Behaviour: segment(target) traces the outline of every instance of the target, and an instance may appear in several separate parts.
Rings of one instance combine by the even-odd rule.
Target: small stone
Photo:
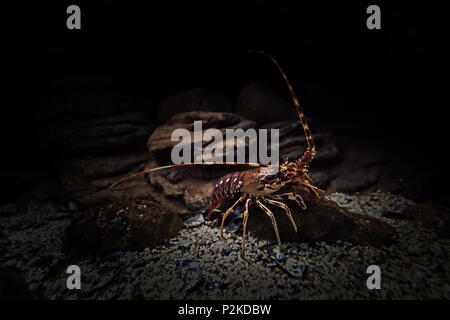
[[[224,248],[221,253],[223,255],[227,255],[231,253],[232,249],[230,248]]]
[[[186,291],[190,291],[196,288],[199,284],[203,278],[203,273],[201,268],[198,262],[194,260],[188,259],[184,259],[186,260],[182,260],[180,264],[185,274],[185,289]]]
[[[68,210],[72,212],[79,211],[79,208],[77,204],[71,201],[68,204]]]
[[[285,266],[286,271],[292,276],[293,276],[297,278],[303,278],[305,270],[306,270],[306,266],[303,262],[299,262],[299,261],[292,258],[288,258],[290,259],[287,259]]]
[[[263,240],[265,241],[260,241],[258,245],[259,250],[260,249],[264,249],[262,248],[268,247],[274,244],[275,243],[268,240]]]
[[[300,249],[303,250],[307,250],[309,247],[308,243],[300,243],[299,246]]]
[[[191,217],[182,222],[186,228],[192,228],[200,226],[205,222],[204,218],[202,214],[198,214],[196,215]]]
[[[305,263],[301,262],[299,263],[301,272],[304,274],[306,270],[307,266]]]
[[[281,262],[285,260],[285,258],[286,258],[284,253],[280,251],[280,249],[281,248],[277,247],[273,250],[274,255],[275,254],[272,258],[278,262]]]
[[[180,241],[177,243],[178,247],[178,248],[182,249],[186,249],[190,247],[190,243],[188,241],[182,240],[184,241]]]

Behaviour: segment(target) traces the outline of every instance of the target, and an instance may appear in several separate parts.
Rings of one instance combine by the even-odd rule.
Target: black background
[[[428,167],[439,173],[440,181],[436,181],[436,190],[445,191],[448,159],[446,152],[448,119],[445,112],[448,106],[448,36],[443,32],[449,14],[440,5],[428,3],[393,3],[357,1],[301,2],[262,1],[248,2],[211,1],[207,3],[191,1],[138,4],[130,1],[117,3],[107,1],[83,2],[62,2],[55,3],[31,3],[17,2],[6,10],[2,19],[4,64],[3,72],[6,95],[1,110],[2,171],[36,168],[52,171],[52,161],[59,151],[36,139],[35,134],[49,123],[34,120],[40,111],[46,108],[41,99],[55,93],[49,84],[57,77],[75,77],[81,74],[97,73],[111,79],[122,94],[134,101],[133,108],[143,108],[155,124],[154,107],[164,97],[179,90],[196,87],[213,88],[235,99],[241,87],[253,79],[260,79],[283,91],[283,83],[279,75],[265,60],[246,54],[247,49],[262,49],[274,55],[286,69],[308,116],[330,121],[338,128],[340,123],[351,123],[358,134],[376,135],[381,142],[395,145],[408,161],[416,163],[418,167]],[[366,7],[371,4],[379,4],[382,14],[382,30],[366,29]],[[77,3],[81,8],[81,30],[67,30],[66,25],[66,7]]]

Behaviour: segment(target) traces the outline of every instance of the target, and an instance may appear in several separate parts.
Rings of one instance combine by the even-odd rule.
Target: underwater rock
[[[273,258],[275,260],[278,262],[281,262],[285,260],[286,258],[286,257],[284,253],[280,251],[279,247],[278,246],[274,249],[273,253],[275,254]]]
[[[82,178],[94,180],[98,179],[118,176],[118,175],[129,172],[144,164],[148,159],[148,155],[144,152],[137,152],[132,152],[114,155],[110,155],[94,157],[91,156],[87,157],[73,157],[66,160],[60,169],[65,173]]]
[[[105,156],[106,157],[70,159],[60,168],[60,176],[61,184],[66,193],[72,201],[82,207],[87,208],[104,204],[119,200],[130,199],[150,199],[156,202],[172,211],[182,213],[187,211],[186,207],[179,201],[174,201],[168,198],[155,187],[149,183],[145,175],[142,175],[121,183],[110,189],[108,187],[118,180],[127,176],[131,173],[143,170],[148,159],[148,154],[135,152],[127,155]]]
[[[68,153],[75,154],[102,154],[105,152],[118,151],[121,153],[134,147],[138,148],[143,146],[147,137],[151,133],[152,129],[148,122],[143,120],[145,118],[141,113],[128,113],[121,115],[113,115],[97,119],[90,119],[76,124],[72,126],[65,127],[61,133],[61,138]]]
[[[287,158],[291,161],[298,159],[306,151],[306,140],[302,128],[297,120],[294,121],[291,120],[287,121],[281,121],[269,123],[261,127],[267,129],[278,129],[280,134],[279,143],[279,150],[280,158],[283,159]],[[330,166],[336,164],[340,159],[340,151],[337,145],[336,138],[332,133],[320,130],[319,132],[315,131],[313,133],[314,140],[316,145],[317,155],[312,163],[312,167],[322,166]]]
[[[193,211],[200,210],[206,208],[209,204],[209,200],[213,192],[214,182],[203,183],[205,184],[192,185],[188,185],[183,194],[183,198],[184,202],[189,210]]]
[[[323,141],[319,144],[317,154],[315,159],[314,160],[314,166],[318,166],[330,165],[334,164],[339,161],[340,153],[335,140],[334,137],[329,137],[329,138],[324,141]]]
[[[389,225],[375,218],[350,212],[333,201],[327,198],[322,196],[317,203],[313,197],[306,195],[304,199],[307,206],[307,210],[301,210],[294,201],[287,203],[291,210],[295,222],[298,228],[298,232],[296,233],[285,212],[276,208],[271,208],[276,218],[281,241],[286,242],[301,242],[314,243],[323,241],[330,242],[334,242],[338,240],[362,244],[377,246],[389,245],[393,242],[393,238],[396,233],[395,229]],[[247,228],[253,234],[263,239],[275,240],[275,234],[270,220],[267,216],[262,214],[257,206],[252,206]]]
[[[148,155],[145,151],[145,142],[152,129],[143,119],[141,114],[133,112],[126,114],[112,115],[102,118],[96,118],[75,122],[69,126],[62,128],[58,135],[64,145],[65,155],[59,165],[59,178],[62,188],[72,202],[83,207],[90,207],[123,198],[144,197],[148,195],[148,187],[143,183],[127,184],[125,189],[123,186],[112,191],[106,190],[108,186],[124,175],[144,168],[145,164],[148,160]]]
[[[347,193],[351,193],[361,191],[373,185],[378,182],[380,176],[380,172],[379,168],[375,166],[367,168],[364,167],[360,168],[352,168],[349,164],[348,170],[338,175],[336,179],[332,182],[333,186],[333,191]]]
[[[177,167],[152,173],[149,176],[149,181],[154,188],[160,191],[163,196],[171,201],[177,200],[185,209],[176,212],[183,214],[183,213],[194,212],[204,209],[208,206],[214,185],[219,178],[229,172],[247,169],[245,166],[239,167],[222,166]],[[215,128],[220,129],[224,135],[226,129],[235,129],[240,128],[244,130],[255,127],[255,123],[247,120],[233,113],[192,111],[178,114],[174,116],[164,124],[155,130],[148,140],[147,146],[150,153],[151,160],[146,165],[147,169],[165,165],[172,163],[171,158],[171,150],[179,141],[171,141],[171,134],[176,129],[183,128],[191,131],[191,137],[193,137],[193,127],[194,121],[202,121],[202,129]],[[226,159],[225,149],[223,159]],[[195,140],[191,139],[192,146]],[[202,142],[205,146],[208,142]]]
[[[246,129],[255,127],[255,123],[247,120],[233,113],[219,112],[194,111],[190,112],[186,112],[175,115],[162,125],[155,129],[155,130],[149,138],[147,142],[147,148],[150,153],[163,153],[167,158],[158,157],[158,160],[162,160],[169,161],[171,149],[180,142],[171,140],[172,132],[177,129],[185,129],[191,132],[191,141],[192,145],[196,142],[193,135],[194,121],[202,121],[202,130],[206,130],[210,128],[215,128],[220,130],[224,133],[226,129],[235,129],[239,128]],[[206,145],[210,141],[201,141],[202,145]]]
[[[120,153],[140,147],[142,148],[147,138],[154,128],[141,112],[129,112],[116,114],[112,110],[111,113],[100,117],[95,117],[83,119],[78,118],[62,120],[45,127],[39,134],[39,139],[50,146],[58,147],[58,149],[66,155],[102,155],[107,152],[110,153]]]
[[[203,278],[203,272],[198,262],[194,260],[190,259],[186,259],[179,262],[179,266],[181,267],[184,281],[184,290],[189,291],[196,289],[199,285]]]
[[[176,235],[182,227],[182,222],[180,217],[175,213],[162,206],[155,202],[146,200],[134,200],[130,201],[118,201],[102,206],[89,209],[84,212],[83,216],[71,223],[66,230],[63,243],[64,251],[70,255],[89,254],[103,256],[114,251],[137,250],[143,249],[147,247],[153,247]]]
[[[188,228],[192,228],[197,227],[203,224],[204,224],[205,221],[202,214],[199,213],[199,214],[193,216],[183,221],[184,226]]]
[[[446,238],[450,238],[450,211],[449,209],[439,205],[431,203],[418,203],[409,206],[403,214],[407,217],[420,222],[426,227],[435,230],[437,234],[441,237]]]
[[[288,258],[282,270],[286,272],[291,276],[295,278],[301,279],[304,277],[306,270],[306,264],[302,262],[297,260],[298,259]]]
[[[61,186],[72,201],[85,207],[89,207],[102,204],[119,199],[126,198],[130,198],[147,197],[151,192],[148,185],[142,177],[119,185],[115,188],[111,190],[107,189],[111,184],[130,172],[136,171],[143,169],[147,155],[144,153],[131,153],[133,154],[99,157],[94,157],[72,158],[64,162],[60,168],[60,176]]]
[[[327,170],[320,170],[313,168],[309,173],[310,178],[311,178],[314,183],[315,186],[321,189],[325,189],[329,184],[331,180],[332,176],[325,171]]]

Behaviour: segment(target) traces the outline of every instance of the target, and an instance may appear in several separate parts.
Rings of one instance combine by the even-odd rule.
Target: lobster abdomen
[[[214,188],[209,207],[208,212],[206,219],[209,219],[211,215],[214,210],[220,207],[224,200],[228,199],[228,198],[232,197],[241,192],[241,187],[243,183],[242,179],[243,177],[243,172],[234,172],[224,176],[218,180]]]

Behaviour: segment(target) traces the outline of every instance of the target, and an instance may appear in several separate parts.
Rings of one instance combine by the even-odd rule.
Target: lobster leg
[[[220,229],[221,239],[223,239],[223,228],[225,220],[227,217],[231,212],[234,207],[243,200],[244,200],[245,196],[246,195],[243,195],[228,209],[222,217],[222,220]]]
[[[292,214],[288,206],[285,204],[281,202],[269,199],[265,199],[266,202],[278,207],[284,209],[292,224],[294,228],[295,232],[297,232],[297,227],[293,219]]]
[[[249,214],[249,203],[251,199],[250,198],[246,200],[245,206],[245,210],[243,216],[243,231],[242,240],[241,255],[244,260],[245,258],[245,249],[246,231],[246,227]]]
[[[307,207],[303,199],[300,195],[296,194],[294,195],[294,199],[300,207],[304,210],[306,210]]]
[[[304,210],[306,210],[307,207],[303,199],[300,195],[289,192],[291,193],[288,193],[276,195],[271,196],[272,199],[281,200],[289,200],[296,201],[299,206]]]
[[[316,197],[316,201],[318,202],[320,198],[319,193],[319,192],[323,192],[324,191],[308,183],[303,182],[303,184],[307,187],[314,193]]]
[[[274,228],[277,240],[279,247],[281,244],[276,221],[274,216],[272,212],[257,199],[256,201],[257,203],[260,207],[269,217],[270,218]]]

